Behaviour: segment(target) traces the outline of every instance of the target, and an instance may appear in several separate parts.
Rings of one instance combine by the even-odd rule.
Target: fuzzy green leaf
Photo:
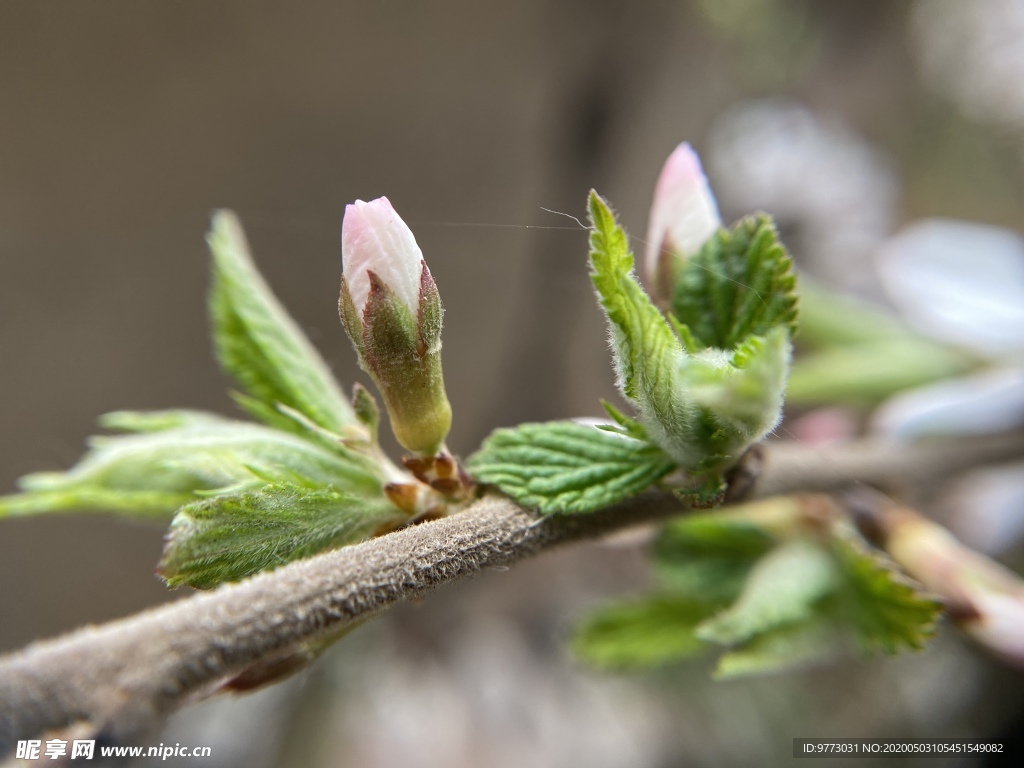
[[[677,406],[670,394],[674,385],[674,375],[683,358],[683,351],[668,322],[643,290],[633,273],[634,258],[629,249],[625,232],[617,224],[610,208],[595,192],[591,192],[589,208],[592,227],[590,238],[591,278],[611,325],[613,340],[614,361],[620,389],[627,398],[656,413],[663,410],[669,411],[658,415],[663,420],[678,421],[681,415],[669,412]]]
[[[760,439],[775,427],[781,415],[791,349],[787,328],[779,327],[769,332],[768,337],[749,337],[731,354],[709,349],[687,358],[680,366],[677,376],[677,386],[690,405],[685,424],[690,441],[696,444],[704,456],[694,464],[697,469],[709,468],[735,460],[750,445]]]
[[[357,424],[355,416],[323,359],[273,294],[254,265],[240,223],[230,211],[219,211],[214,216],[208,242],[213,258],[213,280],[210,303],[216,352],[222,366],[249,395],[238,400],[252,415],[278,428],[302,433],[299,423],[277,412],[279,403],[303,414],[320,427],[336,432]]]
[[[380,493],[379,471],[370,459],[339,446],[333,451],[287,433],[258,425],[208,416],[179,418],[164,412],[150,415],[121,413],[105,419],[107,423],[140,430],[153,429],[177,420],[183,426],[131,435],[94,437],[89,440],[90,450],[78,464],[67,472],[45,472],[26,476],[19,482],[24,493],[0,498],[0,516],[78,509],[103,510],[132,515],[163,516],[200,495],[238,486],[260,485],[270,481],[299,477],[350,492]]]
[[[815,616],[806,620],[791,624],[787,624],[757,635],[747,642],[720,657],[714,673],[716,679],[730,679],[747,675],[779,672],[809,665],[830,659],[842,648],[841,639],[833,624],[826,618]]]
[[[601,404],[608,415],[614,423],[614,425],[597,425],[602,429],[631,437],[638,440],[649,442],[649,437],[646,429],[637,421],[629,417],[620,411],[607,401],[602,399]]]
[[[100,416],[98,422],[103,428],[117,431],[141,433],[159,432],[173,429],[212,426],[221,426],[232,423],[232,420],[214,413],[184,409],[173,409],[158,411],[115,411]]]
[[[610,669],[649,667],[689,658],[709,648],[707,644],[698,639],[694,634],[695,627],[707,618],[712,609],[707,603],[677,596],[660,595],[633,602],[625,602],[605,607],[588,618],[576,628],[572,641],[572,650],[578,658],[596,667]]]
[[[739,644],[769,630],[809,619],[814,613],[816,603],[836,588],[837,580],[836,568],[829,554],[819,546],[797,539],[782,544],[761,559],[752,570],[739,598],[731,607],[703,624],[696,631],[701,639],[726,645]]]
[[[179,511],[172,522],[158,571],[170,587],[188,585],[199,588],[211,588],[222,582],[239,580],[256,573],[330,549],[364,540],[380,526],[406,519],[404,515],[382,498],[361,497],[292,484],[273,484],[257,490],[212,498],[187,505]]]
[[[696,273],[706,289],[715,291],[714,307],[702,306],[701,311],[729,312],[735,322],[716,336],[712,331],[720,325],[704,327],[699,338],[677,320],[675,329],[645,294],[632,272],[634,261],[624,233],[607,204],[593,191],[590,198],[592,280],[611,327],[613,353],[618,382],[623,394],[637,405],[650,438],[684,469],[705,476],[702,488],[717,489],[719,473],[773,428],[779,419],[791,348],[790,335],[795,316],[794,282],[788,257],[778,244],[769,220],[759,220],[754,224],[741,222],[732,234],[721,234],[702,262],[687,263],[679,274],[694,284],[682,292],[697,291],[697,282],[685,276]],[[728,344],[720,347],[708,346],[709,342]],[[728,278],[714,276],[715,269]]]
[[[867,652],[881,652],[892,654],[908,649],[920,650],[935,631],[935,625],[942,611],[942,604],[904,574],[882,553],[867,546],[855,532],[845,527],[837,527],[834,532],[833,548],[845,578],[846,587],[842,595],[848,621],[853,627],[856,639],[861,648]]]
[[[495,485],[503,492],[525,506],[538,509],[545,514],[591,512],[639,493],[673,469],[673,463],[660,449],[649,443],[575,422],[560,421],[535,424],[524,424],[514,428],[496,430],[484,442],[480,451],[469,458],[468,467],[478,481]]]
[[[705,243],[699,253],[686,260],[678,272],[673,290],[671,308],[676,319],[688,329],[694,341],[702,347],[729,350],[736,348],[750,336],[765,336],[774,329],[782,327],[795,332],[796,314],[795,276],[792,271],[792,261],[779,241],[771,217],[761,215],[742,219],[729,230],[720,229]]]

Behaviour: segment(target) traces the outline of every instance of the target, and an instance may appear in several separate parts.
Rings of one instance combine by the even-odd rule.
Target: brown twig
[[[599,537],[613,531],[681,512],[680,502],[666,492],[652,491],[594,514],[540,518],[505,498],[490,494],[455,516],[408,528],[354,546],[337,550],[99,627],[89,627],[0,658],[0,759],[13,748],[15,741],[84,722],[107,743],[138,743],[177,708],[206,694],[244,670],[282,658],[310,643],[337,633],[401,601],[487,567],[509,564],[563,543]],[[1024,432],[965,440],[928,442],[911,445],[860,443],[824,450],[778,443],[760,447],[763,463],[745,498],[753,498],[805,490],[831,491],[858,482],[877,484],[924,482],[973,467],[1024,457]]]

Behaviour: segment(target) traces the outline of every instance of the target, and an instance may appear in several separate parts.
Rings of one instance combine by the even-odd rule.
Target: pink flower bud
[[[930,590],[946,599],[952,619],[976,640],[1009,663],[1024,668],[1024,581],[1010,570],[963,545],[941,526],[906,508],[893,506],[887,510],[884,524],[887,529],[886,548],[895,561]]]
[[[962,625],[973,637],[1007,662],[1019,668],[1024,668],[1024,605],[1024,588],[1017,587],[1016,594],[977,590],[971,595],[973,606],[977,612],[977,618],[964,621]]]
[[[645,261],[648,278],[653,295],[666,301],[671,295],[675,263],[697,252],[721,225],[718,208],[703,171],[698,157],[688,143],[681,143],[666,161],[657,183],[649,220]]]
[[[411,230],[399,216],[385,196],[368,202],[358,200],[346,206],[342,227],[342,245],[343,273],[356,308],[362,312],[370,292],[370,276],[371,270],[414,314],[418,308],[422,270],[426,268],[421,251]]]
[[[451,409],[445,393],[440,357],[442,310],[439,294],[412,233],[385,197],[368,202],[359,201],[347,206],[342,227],[343,274],[339,304],[340,317],[357,353],[361,367],[372,377],[382,395],[395,437],[404,447],[426,457],[441,451],[451,423]]]

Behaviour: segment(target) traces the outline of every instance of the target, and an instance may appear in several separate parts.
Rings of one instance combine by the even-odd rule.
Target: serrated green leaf
[[[213,280],[210,301],[215,347],[220,364],[250,396],[239,401],[254,416],[278,428],[301,433],[301,426],[278,412],[276,404],[281,403],[303,414],[320,427],[336,432],[357,425],[355,416],[323,359],[271,291],[255,267],[239,222],[233,213],[219,210],[214,216],[208,241],[213,259]]]
[[[936,623],[942,611],[942,604],[904,574],[882,553],[867,546],[855,532],[844,526],[839,526],[834,529],[833,549],[846,581],[843,594],[846,619],[853,627],[856,639],[861,648],[869,653],[880,652],[894,654],[907,649],[920,650],[934,633]]]
[[[705,476],[702,488],[717,488],[720,472],[734,462],[749,445],[765,436],[779,420],[791,349],[790,334],[795,315],[794,277],[789,272],[790,261],[777,242],[769,220],[757,220],[756,225],[740,222],[734,235],[722,235],[703,262],[682,269],[697,272],[709,290],[716,289],[715,306],[698,309],[723,313],[726,299],[736,302],[728,316],[736,321],[719,340],[707,325],[699,341],[705,348],[691,354],[698,341],[684,324],[674,328],[648,298],[632,273],[634,261],[624,233],[607,204],[593,191],[590,198],[592,280],[611,327],[613,352],[618,383],[625,396],[636,404],[649,437],[684,469]],[[710,275],[711,259],[721,259],[725,277]],[[706,346],[709,340],[731,344],[720,348]],[[730,266],[742,256],[743,270]]]
[[[382,498],[360,497],[328,490],[276,483],[256,490],[198,501],[183,507],[172,522],[158,571],[170,587],[188,585],[199,588],[211,588],[222,582],[239,580],[256,573],[331,549],[364,540],[381,526],[404,520],[406,516]]]
[[[720,228],[704,245],[699,253],[687,259],[678,272],[673,290],[671,306],[673,315],[686,327],[701,347],[732,351],[752,336],[764,337],[777,328],[783,327],[795,332],[796,314],[795,276],[792,270],[792,261],[779,241],[772,219],[764,214],[743,219],[728,230]]]
[[[561,421],[537,424],[524,424],[514,428],[497,430],[485,440],[480,451],[469,458],[468,467],[478,481],[495,485],[503,492],[525,506],[537,509],[544,513],[578,513],[594,511],[639,493],[673,469],[673,462],[658,448],[652,444],[571,421]]]
[[[830,555],[817,545],[797,539],[782,544],[762,558],[751,571],[741,594],[735,604],[697,628],[697,636],[706,641],[729,645],[739,644],[769,630],[807,620],[813,615],[816,603],[837,587],[837,571]]]
[[[827,660],[836,656],[841,647],[841,639],[834,625],[826,618],[816,616],[807,620],[787,625],[759,634],[747,642],[720,657],[714,673],[716,679],[722,680],[755,674],[762,674],[785,671]]]
[[[605,607],[589,617],[576,628],[571,644],[574,654],[583,661],[596,667],[608,669],[641,668],[649,667],[689,658],[708,649],[708,645],[694,636],[694,628],[714,610],[707,603],[676,596],[660,595],[637,601],[625,602]]]
[[[591,278],[612,327],[614,359],[620,389],[626,397],[655,411],[664,410],[659,416],[662,421],[678,422],[680,415],[673,412],[677,404],[669,394],[674,386],[673,377],[683,358],[683,352],[668,323],[643,290],[633,274],[634,258],[629,249],[625,233],[617,224],[610,207],[593,191],[590,197],[590,214],[592,225],[590,237]]]
[[[70,471],[38,473],[24,477],[19,483],[25,493],[0,498],[0,516],[78,509],[101,510],[133,515],[162,516],[202,494],[242,485],[259,485],[271,479],[303,477],[314,483],[352,492],[379,493],[382,487],[378,469],[370,459],[340,447],[332,451],[287,433],[254,424],[220,419],[194,419],[186,426],[133,435],[92,437],[89,451]],[[167,419],[157,416],[151,422],[137,414],[129,418],[117,417],[112,420],[123,425],[152,426]]]
[[[774,546],[775,539],[761,527],[751,522],[717,512],[712,514],[694,514],[676,519],[665,525],[655,542],[653,549],[654,562],[659,576],[666,589],[692,599],[724,605],[736,599],[756,561]]]

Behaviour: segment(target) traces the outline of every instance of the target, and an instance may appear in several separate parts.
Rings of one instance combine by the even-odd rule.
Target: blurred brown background
[[[238,210],[265,275],[345,383],[362,379],[336,317],[340,221],[344,203],[386,194],[417,234],[447,307],[444,364],[455,417],[451,447],[466,455],[496,425],[597,412],[597,397],[614,397],[602,323],[585,277],[586,234],[542,207],[582,217],[586,191],[594,186],[615,203],[628,229],[642,237],[653,183],[666,154],[684,138],[704,154],[726,218],[746,211],[742,177],[726,178],[728,149],[714,150],[723,117],[767,97],[780,98],[870,149],[872,183],[851,176],[849,186],[882,210],[867,217],[879,231],[921,214],[952,216],[1020,227],[1024,201],[1024,128],[998,107],[1014,100],[1024,72],[1004,69],[987,103],[944,87],[929,35],[964,29],[963,4],[980,16],[1020,12],[1021,2],[785,2],[781,0],[432,2],[93,2],[0,3],[0,492],[10,492],[22,473],[70,466],[104,411],[184,406],[232,412],[208,343],[205,304],[208,264],[203,235],[212,208]],[[342,644],[337,659],[262,705],[283,723],[260,753],[266,765],[400,765],[413,753],[421,764],[497,764],[500,750],[513,765],[675,765],[686,753],[695,764],[743,764],[766,750],[786,760],[789,739],[841,721],[850,736],[868,736],[880,722],[912,727],[925,703],[951,668],[941,655],[882,664],[909,664],[911,681],[883,706],[867,695],[863,666],[822,673],[828,686],[851,693],[831,714],[818,711],[829,695],[802,692],[809,677],[709,688],[704,668],[686,680],[709,705],[651,703],[669,694],[632,681],[588,676],[559,655],[558,637],[581,606],[646,578],[636,550],[588,547],[441,593]],[[0,651],[171,598],[152,575],[164,527],[81,514],[0,524]],[[449,712],[464,731],[427,728],[402,752],[416,714],[403,683],[367,682],[346,667],[362,648],[409,678],[440,676],[419,709]],[[971,655],[970,693],[949,697],[949,722],[998,727],[1021,702],[979,709],[999,673]],[[815,260],[814,225],[799,207],[780,219],[804,268],[870,293],[849,259],[840,270]],[[501,660],[471,661],[481,646],[523,664],[547,657],[547,672],[496,677],[492,689],[461,688],[451,679],[487,680]],[[363,727],[343,704],[313,706],[337,676],[371,712],[372,698],[386,714]],[[336,743],[316,749],[292,727],[313,712]],[[779,696],[803,702],[797,720],[769,723]],[[547,739],[533,728],[537,713],[566,725]],[[256,765],[252,754],[236,758],[222,745],[218,765]],[[691,749],[701,740],[732,745],[726,753]],[[470,689],[496,705],[467,710]],[[381,732],[398,741],[386,747],[366,735]],[[740,716],[746,745],[727,724]],[[538,751],[515,752],[516,738]],[[237,715],[250,724],[270,714]],[[296,738],[312,751],[300,760]]]

